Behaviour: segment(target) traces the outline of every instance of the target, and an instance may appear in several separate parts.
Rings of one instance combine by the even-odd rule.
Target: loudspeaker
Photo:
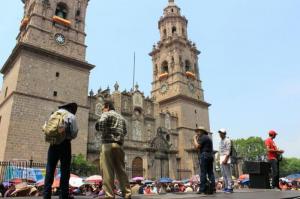
[[[268,175],[260,174],[249,174],[250,180],[250,188],[266,189],[270,189],[270,184],[269,175],[267,174]]]
[[[269,174],[270,172],[270,164],[267,162],[254,162],[246,161],[244,164],[244,169],[243,167],[244,173],[253,174]]]

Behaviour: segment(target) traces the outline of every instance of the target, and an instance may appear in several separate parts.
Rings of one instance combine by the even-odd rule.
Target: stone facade
[[[113,100],[116,106],[116,110],[120,112],[127,120],[129,132],[125,140],[125,145],[127,170],[130,177],[142,175],[148,178],[159,178],[165,176],[169,176],[173,178],[180,179],[187,178],[199,172],[199,166],[197,153],[192,144],[192,138],[194,134],[194,129],[198,126],[204,126],[209,130],[209,122],[208,107],[211,105],[205,102],[199,74],[198,57],[200,53],[197,49],[195,44],[188,39],[187,30],[187,19],[181,15],[180,9],[173,1],[169,1],[168,5],[164,10],[164,15],[159,19],[160,41],[153,48],[151,55],[153,63],[153,70],[152,95],[151,99],[145,98],[137,88],[133,91],[119,93],[117,84],[113,93],[108,90],[100,91],[95,95],[91,92],[90,101],[91,106],[89,135],[88,159],[97,164],[99,161],[99,147],[101,143],[97,138],[94,128],[96,120],[100,115],[101,105],[105,98],[109,98]]]
[[[199,172],[197,154],[192,145],[192,138],[196,127],[201,125],[209,129],[209,117],[208,110],[209,104],[205,102],[199,73],[198,58],[199,52],[194,43],[188,40],[187,27],[188,20],[180,14],[180,9],[174,2],[170,0],[159,21],[160,41],[153,48],[150,54],[153,62],[153,77],[151,97],[146,97],[137,87],[133,90],[120,92],[119,85],[115,84],[113,93],[108,89],[87,95],[90,71],[94,66],[85,61],[85,42],[84,23],[88,0],[42,0],[24,0],[24,18],[22,22],[17,44],[1,71],[4,75],[3,87],[0,96],[0,160],[23,159],[28,159],[32,158],[36,161],[45,162],[47,146],[40,128],[48,118],[51,112],[64,102],[76,101],[79,105],[77,117],[80,131],[77,139],[73,141],[72,148],[74,154],[83,153],[91,163],[99,166],[99,158],[101,142],[95,128],[95,124],[101,115],[101,110],[104,100],[109,99],[113,100],[117,111],[121,113],[127,121],[128,133],[125,139],[126,166],[129,177],[142,176],[149,178],[159,178],[165,176],[180,179],[187,178]]]
[[[78,115],[78,124],[81,129],[78,137],[74,142],[72,152],[87,154],[88,123],[89,105],[88,107],[87,99],[89,76],[90,71],[94,66],[85,62],[85,51],[86,47],[84,43],[85,34],[84,29],[85,11],[87,6],[88,0],[81,0],[75,1],[71,0],[53,1],[26,0],[24,3],[24,18],[21,23],[20,32],[17,39],[18,41],[11,55],[0,71],[4,76],[3,86],[0,98],[0,115],[1,119],[0,128],[0,160],[23,159],[28,159],[33,158],[34,161],[46,162],[47,153],[47,145],[44,140],[44,135],[42,134],[41,127],[51,114],[61,104],[67,102],[74,101],[79,104]],[[61,15],[60,21],[54,21],[54,16]],[[59,12],[66,12],[64,17]]]

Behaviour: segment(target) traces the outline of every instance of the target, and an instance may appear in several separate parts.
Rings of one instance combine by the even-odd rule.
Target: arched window
[[[175,26],[173,26],[172,29],[172,34],[176,33],[176,31],[177,31]]]
[[[68,10],[67,5],[61,2],[57,4],[57,9],[56,7],[55,15],[62,18],[67,19],[68,14]]]
[[[136,157],[132,162],[132,177],[143,177],[143,159],[140,157]]]
[[[185,71],[187,72],[188,71],[192,71],[192,68],[190,63],[187,59],[185,62]]]
[[[161,68],[161,72],[164,73],[168,73],[169,72],[168,69],[168,62],[166,61],[165,60],[162,64]]]

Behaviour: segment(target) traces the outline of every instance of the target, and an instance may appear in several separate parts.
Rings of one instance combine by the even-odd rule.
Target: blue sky
[[[300,23],[299,0],[201,0],[176,0],[177,5],[181,7],[183,15],[187,17],[189,21],[188,27],[189,39],[196,43],[198,48],[202,52],[199,58],[200,73],[206,101],[212,104],[210,108],[210,121],[211,129],[214,133],[220,128],[226,128],[231,138],[245,138],[251,136],[260,136],[265,140],[269,129],[275,129],[279,134],[276,140],[280,148],[286,151],[285,156],[300,158],[299,148],[300,136],[300,77]],[[90,88],[96,91],[100,87],[105,88],[109,85],[112,89],[114,83],[118,81],[122,90],[132,88],[132,79],[133,52],[136,51],[136,80],[146,96],[150,95],[152,76],[152,66],[151,59],[148,55],[154,45],[159,39],[157,23],[168,0],[129,0],[109,1],[91,0],[89,4],[88,13],[86,24],[87,40],[87,61],[98,66],[90,73]],[[4,8],[1,13],[0,22],[0,65],[2,66],[14,47],[16,38],[23,12],[21,0],[1,2]],[[219,140],[215,133],[214,139]]]

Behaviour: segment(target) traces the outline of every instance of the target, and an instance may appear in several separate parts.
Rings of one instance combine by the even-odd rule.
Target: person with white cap
[[[218,132],[221,139],[219,146],[220,160],[221,172],[223,177],[224,185],[224,192],[227,193],[233,193],[232,182],[232,176],[231,167],[230,163],[231,163],[230,157],[231,147],[231,140],[227,137],[226,136],[227,132],[226,129],[223,128],[218,131]]]

